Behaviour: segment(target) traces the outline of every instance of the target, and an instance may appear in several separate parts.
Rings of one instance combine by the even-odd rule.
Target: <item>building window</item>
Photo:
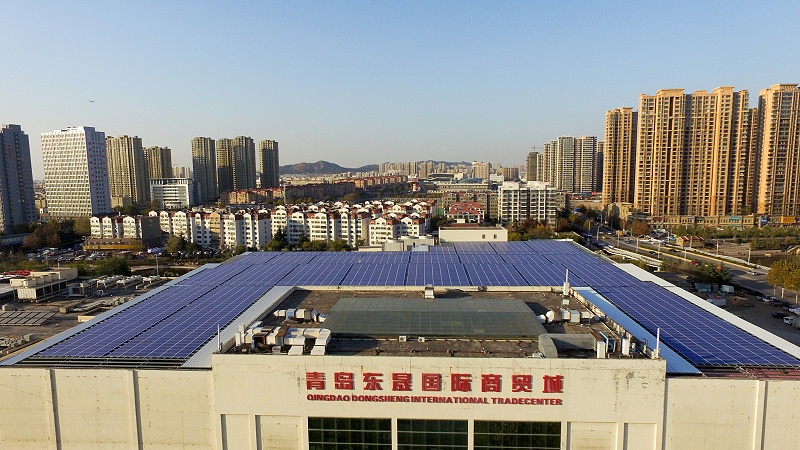
[[[501,448],[506,449],[528,449],[557,450],[561,448],[561,422],[522,422],[500,421],[474,421],[474,450]]]
[[[308,417],[308,434],[309,450],[391,450],[391,440],[392,436],[391,427],[391,419],[353,418],[320,418]]]
[[[468,446],[468,425],[466,420],[412,420],[398,419],[397,428],[398,450],[439,449],[443,450],[452,449],[461,449],[466,450]]]

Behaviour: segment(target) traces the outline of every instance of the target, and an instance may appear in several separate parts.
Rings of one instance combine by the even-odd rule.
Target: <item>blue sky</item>
[[[170,146],[175,164],[191,165],[190,139],[196,136],[229,137],[240,135],[280,141],[281,164],[324,159],[348,166],[406,160],[484,160],[521,165],[530,150],[560,135],[602,135],[605,110],[623,106],[636,106],[639,94],[666,88],[683,88],[690,91],[726,86],[749,90],[753,107],[759,90],[777,83],[800,83],[800,60],[798,56],[800,3],[706,2],[685,6],[665,6],[663,2],[384,2],[80,2],[5,1],[0,29],[0,123],[19,123],[30,136],[35,179],[42,179],[40,133],[69,126],[90,125],[110,135],[139,135],[145,146]]]

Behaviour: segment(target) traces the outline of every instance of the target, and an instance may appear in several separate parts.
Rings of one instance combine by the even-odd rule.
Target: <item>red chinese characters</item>
[[[418,387],[414,388],[414,374],[407,372],[392,372],[391,377],[391,390],[398,392],[412,392],[417,389],[426,392],[441,392],[443,388],[442,373],[419,373]],[[502,374],[480,374],[480,391],[487,393],[502,393],[504,388]],[[527,374],[511,374],[510,393],[533,393],[533,375]],[[450,373],[450,392],[472,392],[473,375],[468,373]],[[356,389],[355,372],[333,372],[333,389],[351,391]],[[383,390],[384,373],[379,372],[363,372],[361,388],[365,391],[374,391]],[[563,393],[564,385],[564,375],[544,375],[542,393]],[[306,373],[306,390],[326,390],[326,376],[324,372],[311,371]]]
[[[422,373],[422,391],[441,391],[441,374],[437,373]]]
[[[410,373],[392,373],[392,391],[411,391],[411,383],[412,377]]]
[[[471,378],[471,374],[455,373],[451,373],[451,391],[456,392],[470,392],[472,379]]]
[[[354,390],[354,374],[351,372],[334,372],[334,388],[338,390]]]
[[[381,384],[383,380],[382,379],[382,373],[372,373],[368,372],[363,374],[364,390],[382,390]]]
[[[544,382],[543,393],[563,393],[563,381],[564,377],[560,375],[551,376],[546,374],[543,378]]]
[[[307,390],[325,390],[325,373],[321,372],[306,372],[306,380]]]
[[[501,392],[501,375],[495,374],[481,374],[481,392]]]
[[[520,374],[522,375],[512,375],[512,392],[532,392],[532,387],[533,379],[532,375]]]

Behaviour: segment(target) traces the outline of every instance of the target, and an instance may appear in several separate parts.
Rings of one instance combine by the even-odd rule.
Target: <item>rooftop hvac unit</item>
[[[418,337],[417,341],[422,343],[426,341],[425,337],[419,336],[421,337]]]
[[[400,341],[398,342],[407,342],[407,336],[405,335],[400,335],[398,340]]]

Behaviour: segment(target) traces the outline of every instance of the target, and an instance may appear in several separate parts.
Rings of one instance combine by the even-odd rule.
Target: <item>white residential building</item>
[[[89,217],[95,215],[112,213],[108,174],[105,134],[96,130],[92,127],[75,127],[42,133],[42,148],[45,177],[45,184],[48,213],[50,217]]]
[[[188,208],[195,204],[194,191],[194,184],[191,179],[179,178],[160,178],[160,179],[150,179],[150,192],[152,200],[158,200],[161,207],[168,209],[181,209]]]
[[[548,223],[551,226],[556,226],[557,212],[565,206],[565,198],[563,194],[552,188],[547,183],[535,182],[522,183],[518,182],[504,182],[498,189],[498,211],[499,219],[503,222],[521,222],[529,218]]]

